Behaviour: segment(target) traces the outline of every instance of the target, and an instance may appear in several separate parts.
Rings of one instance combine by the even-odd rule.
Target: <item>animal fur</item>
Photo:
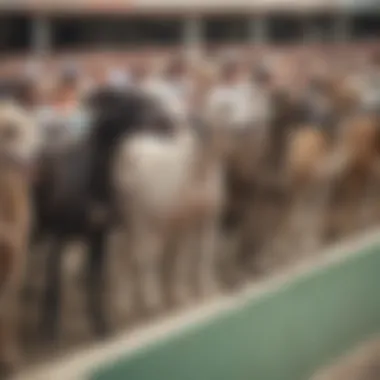
[[[0,370],[6,371],[15,366],[18,359],[18,322],[21,314],[19,302],[20,292],[22,287],[24,270],[31,224],[31,210],[30,195],[31,187],[28,169],[34,157],[38,133],[36,127],[33,123],[31,117],[20,108],[9,102],[2,102],[0,108],[0,238]]]
[[[102,337],[111,329],[107,321],[104,294],[105,280],[104,276],[107,236],[117,220],[120,212],[120,202],[125,203],[125,198],[117,199],[114,192],[114,183],[110,173],[114,172],[115,155],[119,147],[135,135],[147,130],[156,135],[170,135],[172,131],[172,123],[151,99],[133,90],[125,91],[109,88],[100,88],[89,95],[85,102],[91,121],[88,134],[79,142],[43,157],[41,176],[36,184],[35,195],[37,214],[36,235],[42,239],[50,236],[52,241],[48,256],[47,275],[48,281],[42,304],[41,330],[50,340],[58,335],[62,260],[67,243],[73,239],[82,239],[88,246],[87,280],[86,287],[89,316],[96,334]]]
[[[216,283],[216,235],[223,198],[222,169],[220,153],[214,145],[215,137],[206,142],[201,142],[190,130],[184,130],[171,137],[161,137],[150,134],[137,135],[123,144],[116,160],[115,178],[120,197],[127,200],[124,212],[129,238],[129,266],[134,280],[136,303],[145,312],[157,311],[167,304],[171,305],[183,302],[198,293],[212,291]],[[168,253],[166,249],[170,244],[174,245],[174,253]],[[165,275],[160,269],[166,262]]]

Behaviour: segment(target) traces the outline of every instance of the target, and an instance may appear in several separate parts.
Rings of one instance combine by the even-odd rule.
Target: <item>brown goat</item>
[[[17,340],[19,309],[19,298],[23,280],[23,271],[30,226],[30,217],[29,180],[28,169],[30,161],[36,148],[36,131],[29,118],[24,111],[13,104],[7,102],[0,104],[0,373],[10,371],[18,363],[18,338]]]
[[[332,236],[352,233],[364,223],[367,223],[366,219],[368,219],[366,210],[373,212],[372,207],[369,203],[375,198],[378,186],[378,167],[379,157],[378,148],[379,134],[376,123],[376,119],[371,115],[360,115],[349,120],[341,127],[339,142],[336,147],[336,155],[339,156],[343,164],[337,175],[334,179],[331,195],[329,222],[330,228],[332,232]]]
[[[329,189],[328,182],[328,177],[326,169],[331,150],[328,137],[324,132],[312,126],[303,126],[289,136],[285,162],[285,175],[289,199],[280,224],[273,240],[273,245],[266,256],[277,255],[271,259],[280,264],[288,264],[291,258],[287,257],[294,252],[303,252],[307,254],[319,247],[323,233],[324,209]]]

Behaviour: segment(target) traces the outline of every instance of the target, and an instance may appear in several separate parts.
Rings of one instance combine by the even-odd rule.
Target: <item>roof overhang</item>
[[[276,11],[290,12],[307,12],[330,11],[339,9],[338,0],[233,0],[193,0],[189,1],[179,0],[66,0],[62,1],[48,0],[2,0],[0,3],[0,10],[9,11],[22,11],[56,13],[72,13],[76,14],[89,13],[97,14],[110,13],[199,13],[225,13],[229,12],[236,13]]]

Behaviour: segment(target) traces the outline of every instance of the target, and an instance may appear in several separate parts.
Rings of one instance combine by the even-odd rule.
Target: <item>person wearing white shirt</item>
[[[130,81],[130,79],[127,73],[119,68],[113,68],[108,71],[107,76],[107,81],[110,86],[117,88],[125,88],[129,85]]]
[[[212,89],[207,100],[206,109],[207,116],[214,123],[220,123],[230,128],[245,128],[250,123],[252,115],[252,94],[250,86],[246,82],[241,80],[239,68],[239,63],[235,61],[228,61],[223,64],[221,70],[221,82]]]
[[[167,88],[167,91],[171,93],[170,97],[175,98],[176,108],[176,112],[178,116],[184,119],[188,119],[190,112],[190,102],[192,94],[193,88],[193,84],[190,79],[189,74],[189,68],[188,63],[184,57],[180,57],[171,61],[170,61],[164,73],[164,77]]]
[[[168,75],[168,72],[165,72],[161,75],[146,75],[142,78],[139,78],[138,87],[145,93],[151,96],[158,101],[171,118],[179,123],[184,123],[188,120],[189,112],[189,102],[184,83],[180,77],[175,75]]]

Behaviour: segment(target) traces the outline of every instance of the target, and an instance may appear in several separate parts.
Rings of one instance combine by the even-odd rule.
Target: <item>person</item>
[[[179,99],[185,104],[190,96],[192,84],[190,78],[190,68],[188,62],[184,56],[179,56],[181,57],[176,57],[169,61],[165,70],[164,71],[164,79],[168,84],[170,88]]]
[[[219,75],[219,83],[211,90],[207,100],[206,108],[208,116],[214,122],[221,123],[233,128],[245,128],[251,120],[252,112],[252,96],[250,86],[248,86],[242,73],[242,65],[240,61],[234,57],[232,58],[229,57],[221,63]]]
[[[270,69],[269,64],[264,61],[254,66],[252,74],[251,83],[252,98],[254,99],[252,106],[253,107],[254,121],[257,125],[264,125],[268,124],[271,118],[272,114],[272,98],[276,90],[275,85],[274,79],[271,68]]]
[[[8,98],[12,99],[21,105],[26,109],[30,111],[33,110],[37,100],[37,87],[35,81],[25,76],[14,78],[8,78],[0,80],[0,98]]]
[[[179,68],[173,66],[171,69],[168,67],[158,74],[154,73],[151,67],[149,72],[145,69],[137,70],[139,83],[138,86],[144,93],[156,101],[160,106],[164,112],[168,114],[170,118],[178,124],[187,124],[189,117],[189,100],[185,89],[181,87],[181,83],[182,79],[179,74]]]
[[[128,72],[119,68],[115,67],[116,68],[111,68],[108,72],[107,76],[107,80],[108,84],[114,87],[119,88],[121,89],[126,88],[130,85],[131,80]]]
[[[151,63],[149,59],[145,57],[144,59],[139,59],[133,62],[131,62],[129,68],[130,85],[136,88],[143,89],[149,86],[153,76]]]
[[[328,79],[318,74],[312,74],[309,80],[303,96],[303,100],[301,103],[301,108],[302,114],[301,119],[301,123],[313,125],[321,128],[326,127],[328,123],[327,121],[331,112],[331,101],[329,98]]]
[[[86,133],[89,122],[89,116],[81,106],[81,81],[80,83],[81,74],[78,68],[72,65],[64,66],[57,80],[45,105],[39,110],[38,119],[40,124],[45,131],[45,135],[49,144],[59,143],[63,141],[80,139]]]
[[[376,114],[380,114],[380,51],[376,51],[372,56],[363,77],[361,77],[360,96],[363,109],[368,112],[375,112]]]

